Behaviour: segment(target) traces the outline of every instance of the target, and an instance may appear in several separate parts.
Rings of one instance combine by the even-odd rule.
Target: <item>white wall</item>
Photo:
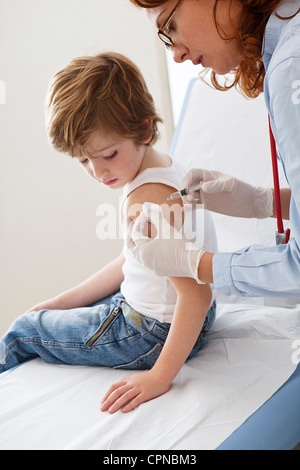
[[[186,61],[183,63],[178,63],[174,62],[173,57],[171,51],[166,50],[166,58],[168,71],[170,92],[172,106],[173,122],[175,127],[178,122],[185,97],[187,89],[191,80],[199,75],[199,73],[204,70],[201,65],[197,66],[193,65],[191,61]]]
[[[102,50],[115,50],[125,54],[135,61],[142,71],[156,102],[158,110],[167,123],[161,127],[162,138],[158,146],[161,150],[168,151],[173,130],[166,64],[163,46],[159,44],[152,26],[143,11],[134,7],[128,0],[0,0],[0,79],[2,94],[0,98],[0,315],[0,334],[3,334],[14,318],[36,303],[51,297],[83,280],[117,255],[122,247],[122,240],[99,240],[96,235],[97,219],[96,211],[99,204],[113,202],[117,206],[120,193],[103,187],[88,178],[71,158],[57,154],[48,144],[44,126],[44,102],[49,80],[53,73],[75,56],[95,53]],[[3,100],[3,88],[6,95]]]

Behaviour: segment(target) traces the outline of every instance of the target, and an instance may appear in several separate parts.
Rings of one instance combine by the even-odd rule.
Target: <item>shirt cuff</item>
[[[231,264],[233,253],[216,253],[213,257],[213,261],[212,265],[213,269],[213,280],[214,288],[218,290],[221,293],[228,296],[232,293],[238,293],[233,283],[231,272]]]

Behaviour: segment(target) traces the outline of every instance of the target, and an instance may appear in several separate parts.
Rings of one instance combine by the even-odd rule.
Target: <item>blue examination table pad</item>
[[[218,447],[218,450],[292,450],[300,441],[300,364],[287,382],[260,408],[251,416],[230,436]]]

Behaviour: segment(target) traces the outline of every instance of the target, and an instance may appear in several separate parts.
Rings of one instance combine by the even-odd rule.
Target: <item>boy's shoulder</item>
[[[174,205],[174,201],[168,201],[167,199],[176,189],[173,187],[165,184],[159,183],[145,183],[138,187],[128,195],[126,203],[126,214],[129,219],[135,219],[139,214],[142,210],[142,207],[145,202],[149,202],[166,207],[172,208]],[[182,202],[180,199],[176,201],[176,205],[180,207],[182,206]]]

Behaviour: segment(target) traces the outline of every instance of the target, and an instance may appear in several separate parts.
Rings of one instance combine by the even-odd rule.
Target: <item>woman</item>
[[[195,278],[199,283],[214,283],[215,288],[226,295],[233,293],[246,296],[274,296],[295,298],[300,297],[300,96],[300,0],[254,0],[130,0],[134,4],[147,9],[148,16],[158,29],[158,36],[172,52],[175,61],[180,63],[189,60],[212,70],[212,82],[217,89],[226,89],[226,85],[219,85],[217,76],[232,72],[234,76],[234,83],[247,97],[255,98],[263,91],[279,156],[290,188],[281,190],[282,217],[290,220],[292,234],[289,243],[272,247],[252,246],[234,253],[208,253],[205,249],[187,250],[185,241],[175,238],[167,241],[157,238],[150,240],[139,236],[138,228],[144,225],[148,214],[142,213],[136,223],[128,242],[136,257],[144,264],[162,275],[184,275]],[[184,187],[204,181],[200,191],[195,191],[189,198],[200,199],[207,209],[229,215],[262,218],[276,215],[272,189],[256,188],[236,179],[218,172],[193,169],[186,176],[183,182]],[[168,266],[168,273],[164,271],[163,266]]]

